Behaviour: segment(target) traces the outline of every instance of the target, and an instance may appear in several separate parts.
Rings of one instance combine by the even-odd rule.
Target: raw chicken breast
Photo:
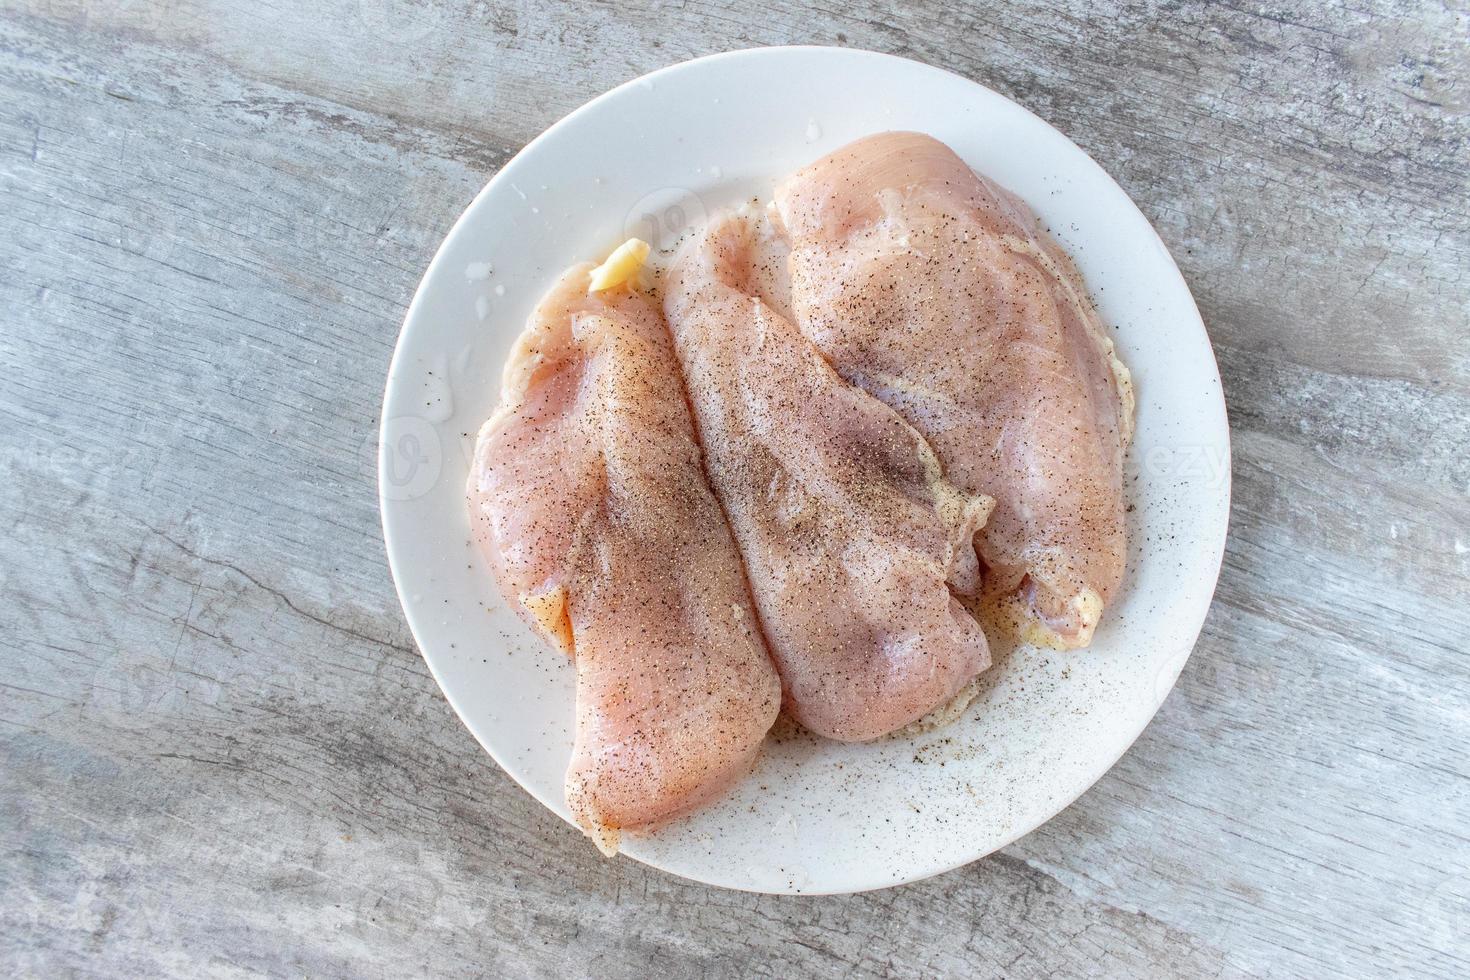
[[[819,734],[843,741],[869,740],[892,732],[949,703],[990,661],[986,638],[969,612],[952,596],[948,582],[973,585],[979,570],[970,541],[992,506],[988,498],[960,493],[941,477],[938,461],[921,436],[886,405],[843,381],[788,319],[758,294],[780,289],[785,250],[756,215],[718,215],[680,251],[667,277],[664,305],[687,382],[710,479],[741,549],[763,629],[784,683],[788,710],[799,723]]]
[[[1122,461],[1131,432],[1133,400],[1129,379],[1067,256],[1044,234],[1023,202],[972,172],[946,145],[918,133],[885,133],[857,141],[810,165],[777,187],[776,204],[791,245],[791,299],[798,324],[844,377],[892,406],[931,442],[949,479],[968,492],[994,496],[997,507],[979,537],[989,603],[1023,638],[1069,649],[1088,645],[1103,608],[1118,591],[1126,561]]]
[[[658,306],[626,286],[588,296],[589,265],[569,270],[536,309],[506,368],[501,406],[479,434],[468,490],[472,525],[506,599],[551,642],[575,657],[577,737],[566,783],[567,802],[580,823],[607,852],[616,848],[619,829],[658,822],[711,798],[748,770],[780,707],[780,683],[763,644],[734,541],[705,478],[675,357]]]

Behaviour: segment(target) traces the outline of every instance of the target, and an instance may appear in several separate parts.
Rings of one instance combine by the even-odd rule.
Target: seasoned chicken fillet
[[[624,286],[589,295],[589,265],[569,270],[536,309],[507,364],[501,405],[479,434],[468,489],[472,526],[507,601],[551,642],[574,657],[576,669],[576,737],[566,785],[568,803],[580,824],[610,853],[620,829],[658,822],[707,800],[747,772],[780,707],[781,685],[763,643],[737,551],[718,503],[706,483],[676,360],[659,309],[649,298]]]
[[[988,599],[1026,639],[1066,648],[1086,647],[1124,572],[1125,539],[1122,465],[1132,426],[1133,398],[1129,380],[1072,264],[1020,200],[972,172],[946,145],[915,133],[885,133],[857,141],[810,165],[777,187],[775,203],[791,245],[791,301],[797,323],[844,378],[890,405],[930,441],[949,479],[967,492],[992,496],[997,506],[978,538]]]
[[[709,476],[740,548],[766,638],[784,682],[788,711],[809,730],[836,739],[859,742],[891,733],[946,704],[991,662],[982,630],[949,587],[973,587],[978,568],[971,541],[992,505],[984,496],[962,493],[943,479],[937,460],[922,437],[886,405],[840,378],[773,302],[782,285],[785,250],[757,215],[717,215],[678,254],[667,276],[664,304],[691,399]]]

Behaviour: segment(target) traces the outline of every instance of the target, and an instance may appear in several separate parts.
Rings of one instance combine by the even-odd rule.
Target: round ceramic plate
[[[407,315],[388,378],[380,446],[380,497],[388,556],[410,628],[445,696],[482,745],[509,774],[552,811],[569,820],[561,783],[573,740],[573,666],[542,646],[501,600],[470,536],[463,490],[473,437],[496,403],[503,359],[538,298],[566,265],[599,258],[631,234],[665,248],[712,209],[769,194],[773,180],[855,138],[893,128],[926,132],[951,145],[971,166],[1025,198],[1075,258],[1135,379],[1138,396],[1137,436],[1129,456],[1130,548],[1127,582],[1087,652],[1065,654],[1022,647],[998,660],[978,701],[952,726],[924,736],[850,746],[803,735],[768,740],[756,770],[721,801],[649,835],[624,835],[623,854],[681,876],[727,887],[767,892],[833,893],[871,889],[919,879],[979,858],[1035,828],[1064,808],[1112,766],[1156,712],[1192,649],[1215,587],[1226,533],[1230,475],[1228,430],[1216,363],[1192,296],[1162,242],[1122,190],[1083,151],[1030,112],[976,83],[912,61],[844,48],[774,48],[727,53],[666,68],[600,96],[544,132],[500,171],[459,218],[425,275]]]

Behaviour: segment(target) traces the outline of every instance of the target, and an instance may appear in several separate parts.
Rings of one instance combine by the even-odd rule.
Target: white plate
[[[568,661],[541,646],[500,599],[470,538],[463,489],[473,435],[495,405],[503,358],[537,299],[567,264],[599,258],[632,232],[665,245],[708,210],[768,191],[772,180],[857,137],[888,129],[922,130],[948,143],[975,168],[1026,198],[1075,257],[1133,373],[1139,397],[1137,438],[1130,454],[1131,540],[1126,594],[1108,611],[1091,651],[1068,655],[1022,648],[990,673],[991,686],[958,723],[928,736],[852,746],[805,737],[768,742],[756,771],[722,801],[646,837],[626,836],[624,854],[678,875],[726,887],[767,892],[844,893],[916,880],[977,859],[1044,823],[1105,773],[1140,733],[1172,686],[1197,638],[1215,586],[1226,533],[1230,471],[1227,421],[1213,353],[1189,291],[1161,241],[1121,189],[1082,150],[1028,111],[976,83],[915,62],[845,48],[771,48],[708,57],[666,68],[599,97],[550,128],[501,169],[461,216],[431,264],[410,307],[388,377],[380,451],[380,495],[388,557],[411,630],[444,694],[474,735],[507,772],[546,806],[568,819],[561,782],[572,744],[573,672]]]

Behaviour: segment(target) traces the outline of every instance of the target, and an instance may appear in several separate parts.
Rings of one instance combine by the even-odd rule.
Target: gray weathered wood
[[[1470,968],[1470,613],[1470,217],[1470,47],[1464,6],[1362,0],[1354,9],[1224,4],[874,2],[820,7],[762,0],[662,4],[333,0],[310,8],[205,0],[29,0],[0,14],[0,445],[5,466],[0,492],[0,970],[19,975],[467,974],[567,977],[868,975],[1464,975]],[[986,82],[1046,116],[1107,166],[1157,225],[1193,285],[1218,350],[1234,424],[1236,506],[1223,580],[1199,650],[1156,721],[1112,773],[1055,821],[991,859],[911,887],[843,898],[783,899],[706,890],[623,860],[610,863],[501,775],[452,715],[410,643],[384,564],[372,474],[374,417],[402,310],[448,224],[500,163],[563,112],[633,74],[716,49],[789,42],[848,44],[907,54]]]

